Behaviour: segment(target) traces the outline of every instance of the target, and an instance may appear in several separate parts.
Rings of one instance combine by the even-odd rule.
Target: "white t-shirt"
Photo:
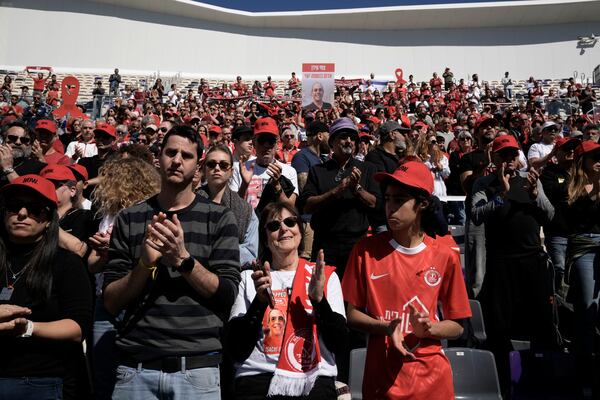
[[[236,363],[236,377],[255,375],[263,373],[274,373],[279,356],[278,354],[267,355],[264,351],[264,334],[261,330],[260,337],[249,357],[242,363]],[[251,277],[252,270],[246,270],[241,272],[241,280],[238,295],[231,311],[230,319],[245,315],[256,294],[254,283]],[[333,311],[345,317],[343,297],[340,281],[336,273],[332,273],[327,283],[326,298]],[[287,296],[287,289],[291,288],[296,271],[279,271],[271,270],[272,290],[275,297],[282,294]],[[337,376],[337,369],[333,353],[328,350],[320,334],[319,341],[321,356],[321,360],[319,376]]]
[[[75,141],[71,141],[68,145],[65,151],[65,155],[70,158],[75,154],[76,147],[82,150],[82,154],[81,158],[86,158],[91,157],[97,155],[98,151],[97,147],[95,143],[86,143]]]
[[[554,146],[554,144],[533,143],[530,148],[528,152],[527,159],[530,160],[533,158],[542,158],[550,154]]]
[[[245,198],[254,210],[259,203],[262,193],[270,178],[266,167],[256,164],[256,159],[246,161],[246,168],[249,169],[254,165],[253,176],[246,192]],[[294,192],[297,196],[299,193],[298,189],[297,174],[294,168],[289,165],[276,161],[277,165],[282,169],[282,175],[289,179],[292,183],[294,187]],[[231,178],[229,181],[229,186],[232,191],[238,192],[242,181],[239,169],[239,164],[236,166],[234,162],[234,170]]]

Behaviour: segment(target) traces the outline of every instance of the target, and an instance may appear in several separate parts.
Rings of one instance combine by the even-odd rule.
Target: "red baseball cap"
[[[47,131],[53,134],[56,134],[57,129],[56,125],[53,121],[46,119],[40,119],[42,120],[38,120],[35,126],[35,130],[42,129]]]
[[[511,135],[504,135],[498,137],[494,139],[492,146],[492,152],[497,152],[502,150],[506,148],[513,148],[519,150],[520,148],[515,138]]]
[[[561,137],[556,140],[555,145],[556,148],[559,149],[568,144],[572,144],[574,146],[581,143],[581,142],[582,141],[577,138],[567,137]]]
[[[371,116],[367,118],[367,120],[375,124],[380,124],[381,122],[382,121],[378,118],[374,116]]]
[[[98,132],[97,131],[105,133],[115,138],[117,137],[115,128],[111,125],[101,122],[103,123],[98,123],[95,129],[94,128],[94,133]]]
[[[494,118],[491,116],[487,115],[483,115],[476,121],[475,128],[478,129],[483,125],[492,125],[496,126],[498,125],[498,121]]]
[[[79,164],[72,164],[67,166],[70,170],[71,169],[77,179],[77,181],[86,181],[89,179],[89,175],[87,169],[83,165]]]
[[[49,180],[56,181],[75,181],[77,180],[72,170],[66,166],[55,164],[45,166],[40,172],[40,176],[41,176]]]
[[[55,208],[57,205],[57,199],[55,187],[53,183],[47,179],[35,174],[26,174],[18,177],[11,182],[0,189],[0,194],[17,188],[24,187],[34,191],[50,202]]]
[[[184,120],[185,123],[189,123],[195,120],[199,121],[202,119],[197,115],[189,115],[185,117]]]
[[[256,120],[254,127],[254,135],[257,136],[261,134],[268,134],[277,138],[279,137],[279,130],[276,121],[272,118],[268,117],[264,117]]]
[[[581,142],[577,148],[575,150],[575,157],[578,158],[589,153],[594,152],[600,150],[600,144],[590,140],[586,140],[586,141]]]
[[[434,182],[432,174],[428,167],[424,163],[417,161],[409,161],[400,165],[392,174],[381,172],[374,174],[374,181],[381,182],[387,179],[390,179],[394,181],[426,192],[430,195],[433,193],[434,186]]]
[[[211,132],[215,132],[221,134],[222,132],[222,128],[220,126],[212,125],[211,125],[208,130],[209,134]]]

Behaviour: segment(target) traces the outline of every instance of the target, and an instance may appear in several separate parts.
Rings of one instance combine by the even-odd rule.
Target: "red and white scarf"
[[[269,388],[268,396],[280,395],[285,396],[305,396],[310,393],[319,374],[319,369],[321,361],[321,356],[316,323],[313,308],[308,296],[308,288],[314,268],[314,263],[309,263],[300,258],[293,282],[291,293],[288,300],[286,322],[284,333],[276,369]],[[325,294],[328,280],[335,268],[326,266],[325,271],[326,277]],[[264,314],[267,319],[271,310],[269,306]]]

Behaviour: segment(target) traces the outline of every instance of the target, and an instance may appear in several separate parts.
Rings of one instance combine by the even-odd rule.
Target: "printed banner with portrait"
[[[302,65],[302,106],[304,111],[330,110],[334,101],[335,81],[334,77],[335,67],[335,63],[308,63]]]

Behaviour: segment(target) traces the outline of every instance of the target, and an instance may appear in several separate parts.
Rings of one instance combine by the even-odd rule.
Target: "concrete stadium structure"
[[[371,71],[380,79],[394,79],[394,72],[399,66],[419,80],[428,79],[433,71],[441,72],[448,65],[459,79],[478,72],[483,80],[497,80],[508,70],[515,79],[525,79],[531,75],[541,79],[567,78],[576,71],[591,78],[593,69],[600,63],[600,44],[596,44],[592,35],[600,33],[600,1],[579,0],[545,1],[515,1],[422,5],[319,11],[254,13],[227,9],[187,0],[0,0],[0,67],[17,70],[27,65],[48,65],[65,72],[107,73],[117,66],[125,73],[148,73],[175,74],[230,79],[240,73],[247,79],[264,79],[267,73],[275,79],[288,78],[290,71],[299,71],[302,62],[335,62],[337,76],[366,77]],[[593,39],[580,41],[579,36]]]

